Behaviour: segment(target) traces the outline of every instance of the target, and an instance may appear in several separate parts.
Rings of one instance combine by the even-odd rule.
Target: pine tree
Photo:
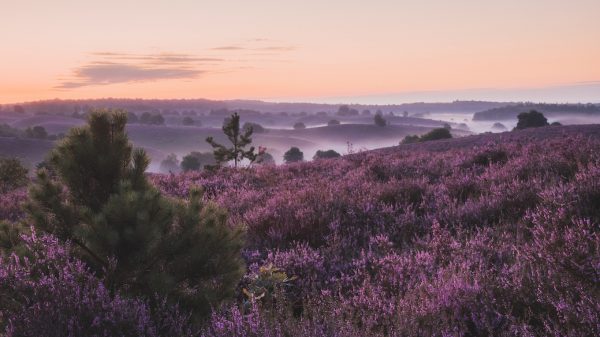
[[[253,133],[253,127],[240,128],[240,117],[236,112],[230,117],[225,119],[222,129],[224,133],[228,138],[232,145],[232,147],[227,147],[214,141],[213,137],[207,137],[206,141],[214,148],[214,156],[218,164],[219,165],[233,160],[235,168],[244,159],[248,159],[252,163],[258,158],[253,145],[247,150],[244,148],[252,143],[251,137]]]
[[[30,200],[27,206],[28,212],[36,228],[73,243],[77,254],[96,272],[102,275],[110,288],[149,298],[157,294],[167,297],[194,311],[201,318],[223,300],[231,296],[244,271],[240,253],[242,242],[241,231],[228,229],[226,212],[214,205],[202,203],[200,191],[193,191],[188,202],[167,198],[149,183],[144,174],[150,162],[143,150],[134,150],[128,140],[125,130],[127,115],[122,111],[102,110],[91,112],[87,126],[71,130],[69,134],[50,154],[49,161],[58,176],[54,180],[42,169],[38,174],[36,184],[30,189]]]

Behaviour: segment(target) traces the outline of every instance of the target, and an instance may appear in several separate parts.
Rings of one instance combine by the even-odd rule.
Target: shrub
[[[41,126],[35,126],[32,128],[27,128],[25,131],[26,136],[30,138],[41,139],[46,139],[48,136],[47,132],[45,128]]]
[[[284,161],[287,163],[296,162],[304,161],[303,152],[301,152],[299,148],[295,147],[291,147],[289,150],[284,153]]]
[[[243,125],[242,129],[245,131],[251,129],[253,133],[265,133],[267,130],[261,125],[257,123],[247,122]]]
[[[215,165],[217,163],[215,159],[213,154],[208,152],[204,153],[194,151],[189,154],[183,157],[180,165],[182,170],[185,172],[192,171],[200,171],[203,167]]]
[[[57,239],[50,236],[37,236],[35,232],[21,238],[27,259],[16,255],[0,257],[0,306],[2,310],[2,319],[0,323],[6,336],[182,336],[194,336],[193,330],[187,315],[160,299],[152,299],[152,306],[148,300],[125,297],[106,288],[102,279],[98,279],[82,262],[72,257],[69,244],[63,245]]]
[[[336,158],[341,156],[339,153],[333,150],[325,150],[327,151],[318,150],[313,157],[313,160],[320,159]]]
[[[294,124],[293,128],[297,130],[300,129],[305,129],[306,127],[306,125],[305,124],[301,122],[298,122]]]
[[[420,137],[420,142],[428,141],[453,138],[448,128],[436,128],[425,134]]]
[[[410,144],[419,142],[420,139],[419,136],[415,135],[407,135],[401,142],[400,144]]]
[[[144,112],[139,119],[139,123],[143,124],[160,125],[164,125],[164,117],[159,113],[155,113],[153,114],[149,112]]]
[[[91,113],[87,126],[70,130],[69,135],[50,153],[50,163],[56,169],[57,179],[52,179],[43,171],[39,172],[36,184],[30,190],[29,214],[36,228],[75,244],[75,252],[97,273],[103,276],[109,289],[114,289],[149,298],[155,295],[166,296],[193,311],[199,317],[207,314],[211,307],[230,297],[243,271],[239,253],[242,244],[240,231],[229,229],[225,212],[214,205],[202,203],[200,192],[193,192],[188,202],[165,198],[148,183],[145,173],[149,161],[143,150],[133,150],[125,132],[126,115],[123,111],[99,110]],[[119,263],[114,268],[109,268],[114,260]]]
[[[275,164],[275,161],[272,155],[266,152],[262,152],[264,153],[260,153],[257,158],[256,163],[264,165],[271,165]]]
[[[517,116],[518,120],[517,126],[514,128],[517,130],[536,127],[548,126],[547,120],[543,114],[535,110],[531,110],[528,112],[522,112]]]
[[[27,175],[28,171],[21,163],[18,159],[14,158],[0,158],[0,192],[5,193],[27,184],[28,180]]]
[[[340,121],[333,119],[334,120],[330,120],[328,123],[328,126],[340,125]]]

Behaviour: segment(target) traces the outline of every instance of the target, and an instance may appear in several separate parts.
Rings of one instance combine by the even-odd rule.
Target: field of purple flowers
[[[44,292],[47,299],[44,306],[21,312],[20,322],[61,318],[49,307],[56,305],[64,312],[86,305],[90,312],[80,324],[113,323],[115,331],[126,321],[140,328],[130,333],[141,335],[269,336],[600,336],[600,128],[594,125],[583,132],[560,133],[561,128],[553,128],[551,136],[535,137],[534,131],[510,133],[511,137],[491,135],[351,154],[338,159],[283,165],[176,175],[151,175],[151,180],[164,194],[185,199],[193,186],[202,186],[205,198],[227,208],[231,225],[245,227],[247,244],[244,253],[248,271],[240,284],[238,300],[214,311],[210,320],[195,332],[186,320],[186,315],[174,308],[152,313],[145,301],[113,297],[77,262],[68,257],[51,237],[39,238],[32,234],[26,242],[37,259],[6,258],[0,266],[1,286],[22,287],[24,293]],[[0,218],[12,222],[24,219],[19,205],[27,199],[26,190],[21,189],[0,197]],[[30,282],[30,275],[49,265],[56,265],[60,272],[44,279]],[[13,335],[37,335],[23,326],[8,325]],[[94,312],[103,312],[106,317],[96,318]]]

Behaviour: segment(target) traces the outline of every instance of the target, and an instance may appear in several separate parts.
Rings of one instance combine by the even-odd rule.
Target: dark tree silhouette
[[[517,130],[535,127],[540,127],[549,125],[545,116],[541,113],[535,110],[531,110],[528,112],[522,112],[517,116],[518,120],[517,126],[514,128]]]
[[[252,145],[248,150],[244,149],[253,142],[251,138],[253,131],[252,126],[241,130],[240,125],[240,116],[236,113],[225,119],[222,129],[224,133],[228,138],[232,145],[231,147],[227,147],[214,141],[213,137],[207,137],[206,140],[214,149],[214,156],[218,165],[231,161],[235,161],[233,166],[237,168],[239,162],[247,158],[251,163],[255,161],[257,156],[255,149]]]
[[[298,122],[294,124],[293,128],[296,129],[305,129],[306,127],[306,125],[305,124],[301,122]]]
[[[318,150],[313,157],[313,160],[320,159],[325,159],[341,157],[341,155],[337,152],[335,150],[329,149],[331,150],[322,151],[324,150]]]
[[[384,127],[387,125],[387,121],[381,116],[383,115],[377,114],[374,117],[374,121],[375,125],[380,127]]]
[[[291,147],[289,150],[284,153],[284,161],[287,163],[295,162],[299,162],[304,160],[303,151],[302,153],[298,147]]]

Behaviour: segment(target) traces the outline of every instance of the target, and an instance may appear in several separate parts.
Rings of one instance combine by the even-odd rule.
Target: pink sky
[[[0,103],[56,98],[134,97],[149,98],[204,98],[223,99],[246,98],[305,101],[357,100],[361,97],[387,97],[385,102],[417,92],[427,99],[427,92],[446,93],[448,99],[470,94],[477,100],[483,90],[525,93],[552,86],[552,97],[556,100],[600,100],[600,93],[593,95],[600,79],[600,0],[506,0],[502,1],[470,0],[438,1],[335,0],[323,1],[262,0],[218,1],[196,0],[143,1],[121,0],[88,1],[52,0],[0,0]],[[563,97],[559,88],[567,86],[571,91]],[[574,86],[584,91],[573,91]]]

